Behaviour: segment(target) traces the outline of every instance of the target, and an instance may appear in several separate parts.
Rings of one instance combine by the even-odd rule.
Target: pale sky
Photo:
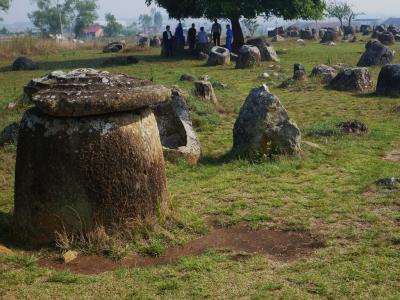
[[[117,18],[125,18],[132,19],[143,13],[149,12],[149,8],[145,4],[145,0],[99,0],[99,12],[100,18],[104,18],[104,14],[108,12],[115,14]],[[366,13],[368,17],[400,17],[400,0],[346,0],[350,3],[353,4],[357,11],[361,11]],[[23,22],[28,21],[27,13],[34,10],[35,6],[33,5],[31,0],[13,0],[11,8],[7,14],[0,13],[0,17],[3,17],[4,21],[8,23],[17,22]]]

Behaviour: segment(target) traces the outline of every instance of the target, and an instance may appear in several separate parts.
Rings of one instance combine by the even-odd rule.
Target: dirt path
[[[323,247],[324,243],[306,233],[265,230],[260,230],[254,231],[243,225],[239,225],[228,228],[223,228],[214,230],[208,235],[192,241],[183,246],[169,249],[163,256],[157,257],[134,255],[116,263],[102,256],[80,256],[75,260],[67,265],[53,259],[46,259],[40,260],[39,264],[44,267],[59,270],[68,270],[79,273],[86,274],[96,274],[117,269],[122,266],[137,267],[156,265],[174,264],[182,257],[201,255],[206,249],[221,248],[227,248],[233,251],[253,255],[267,255],[276,260],[283,261],[290,261],[310,254],[317,249]]]

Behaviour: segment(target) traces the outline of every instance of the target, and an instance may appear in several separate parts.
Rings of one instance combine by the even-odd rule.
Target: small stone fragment
[[[64,264],[68,264],[76,259],[77,259],[77,258],[79,254],[77,251],[70,251],[72,250],[68,251],[62,255],[62,257]]]

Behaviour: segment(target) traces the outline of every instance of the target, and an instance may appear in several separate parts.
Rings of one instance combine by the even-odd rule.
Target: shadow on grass
[[[134,56],[141,62],[153,63],[172,62],[176,62],[184,60],[194,60],[193,56],[187,54],[179,55],[171,57],[163,57],[159,55],[136,55],[127,53],[129,54],[114,55],[112,56],[109,55],[101,57],[92,58],[86,59],[72,59],[68,60],[48,61],[37,61],[38,69],[33,71],[43,70],[46,71],[52,71],[62,69],[92,68],[100,68],[117,67],[118,65],[112,66],[105,66],[103,65],[105,61],[111,58],[129,56]],[[9,66],[4,66],[0,68],[0,72],[9,72],[13,71],[11,65]],[[120,65],[121,67],[130,65]]]

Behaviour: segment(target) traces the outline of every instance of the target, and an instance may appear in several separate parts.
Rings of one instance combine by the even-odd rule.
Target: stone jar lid
[[[132,111],[152,105],[162,103],[169,100],[171,96],[171,90],[161,85],[157,85],[150,81],[130,77],[124,74],[112,74],[108,72],[91,69],[78,69],[67,73],[60,71],[55,71],[42,78],[33,80],[24,88],[25,92],[36,106],[47,115],[58,117],[78,117],[107,114],[115,112]]]

